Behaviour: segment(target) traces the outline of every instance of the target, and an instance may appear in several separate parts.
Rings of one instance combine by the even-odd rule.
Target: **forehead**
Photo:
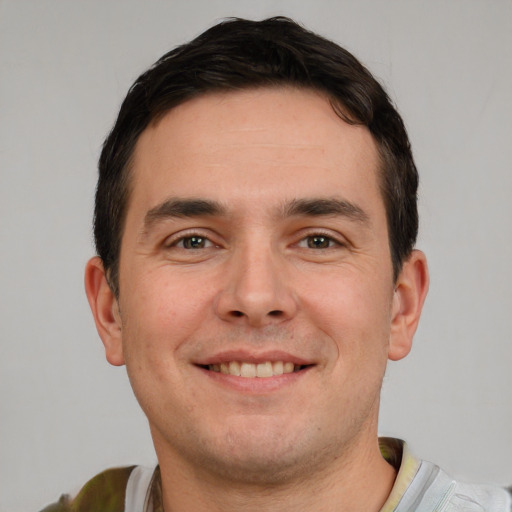
[[[311,195],[342,194],[348,189],[356,201],[371,192],[374,200],[381,201],[380,194],[376,195],[379,158],[376,143],[366,127],[347,124],[337,115],[328,99],[319,92],[293,88],[262,88],[233,92],[211,93],[191,100],[172,109],[142,133],[135,148],[132,170],[132,201],[142,202],[148,207],[158,203],[164,193],[194,197],[206,194],[223,199],[223,195],[230,195],[230,199],[240,197],[242,201],[254,200],[251,204],[255,207],[271,195],[287,194],[291,200],[304,193],[304,182]]]

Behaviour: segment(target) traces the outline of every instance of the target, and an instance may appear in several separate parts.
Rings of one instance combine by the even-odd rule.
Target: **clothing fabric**
[[[417,459],[413,456],[404,442],[391,438],[380,438],[380,447],[383,457],[397,469],[397,477],[391,493],[380,512],[512,512],[512,497],[509,491],[496,486],[467,484],[455,481],[437,466],[429,462]],[[149,468],[138,466],[111,469],[99,474],[88,482],[74,499],[64,496],[56,503],[46,508],[40,512],[163,512],[160,473],[159,467]]]
[[[437,466],[429,462],[417,459],[411,453],[407,445],[401,441],[389,438],[380,438],[380,445],[381,451],[385,459],[393,465],[397,458],[401,459],[396,480],[390,495],[380,512],[512,512],[512,498],[509,492],[497,486],[468,484],[455,481]]]

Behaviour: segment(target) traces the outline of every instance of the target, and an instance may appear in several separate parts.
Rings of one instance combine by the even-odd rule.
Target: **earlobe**
[[[98,333],[104,345],[107,361],[113,365],[120,366],[124,364],[124,358],[122,346],[122,337],[121,320],[119,314],[117,301],[107,281],[102,261],[99,257],[93,257],[88,261],[85,271],[85,287],[88,300],[95,322]]]
[[[428,289],[429,281],[427,262],[425,254],[415,249],[404,263],[396,284],[393,299],[390,343],[387,357],[392,360],[399,360],[406,356],[411,350],[413,336],[416,331]]]

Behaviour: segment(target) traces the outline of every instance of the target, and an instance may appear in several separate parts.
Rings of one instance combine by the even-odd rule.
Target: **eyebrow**
[[[191,218],[203,216],[222,216],[228,213],[226,207],[217,201],[195,198],[186,199],[180,198],[169,198],[148,211],[145,216],[141,236],[147,235],[152,226],[163,220],[177,218]],[[365,211],[355,204],[340,198],[303,198],[293,200],[285,204],[280,210],[280,216],[284,218],[296,216],[342,216],[361,223],[369,224],[369,218]]]
[[[340,198],[314,198],[308,199],[296,199],[285,205],[283,209],[283,217],[296,216],[342,216],[361,223],[369,224],[369,216],[362,208],[355,204]]]
[[[152,226],[160,221],[168,219],[177,218],[225,215],[227,212],[225,207],[218,202],[209,200],[190,198],[192,199],[174,198],[169,198],[147,212],[144,219],[142,234],[146,234],[150,230]]]

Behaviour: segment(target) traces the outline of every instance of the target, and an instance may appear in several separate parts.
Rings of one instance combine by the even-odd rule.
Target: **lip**
[[[255,364],[264,363],[268,361],[274,362],[276,361],[291,362],[295,365],[300,366],[308,366],[315,365],[316,361],[305,359],[284,351],[278,350],[260,352],[244,350],[227,350],[193,361],[194,365],[203,366],[225,363],[232,361],[237,361]]]
[[[248,378],[211,371],[200,365],[195,367],[212,382],[223,387],[225,389],[233,390],[239,393],[255,395],[264,395],[281,390],[294,384],[301,380],[309,373],[313,366],[308,366],[298,371],[277,376],[261,378],[256,377],[252,378]]]
[[[318,362],[306,359],[284,351],[278,350],[259,352],[252,350],[227,350],[200,359],[193,362],[197,369],[213,383],[227,389],[240,393],[254,395],[265,395],[289,387],[303,379]],[[271,377],[261,378],[257,377],[249,378],[215,372],[208,369],[209,365],[225,363],[235,361],[257,364],[272,361],[291,362],[295,365],[304,367],[297,371]]]

